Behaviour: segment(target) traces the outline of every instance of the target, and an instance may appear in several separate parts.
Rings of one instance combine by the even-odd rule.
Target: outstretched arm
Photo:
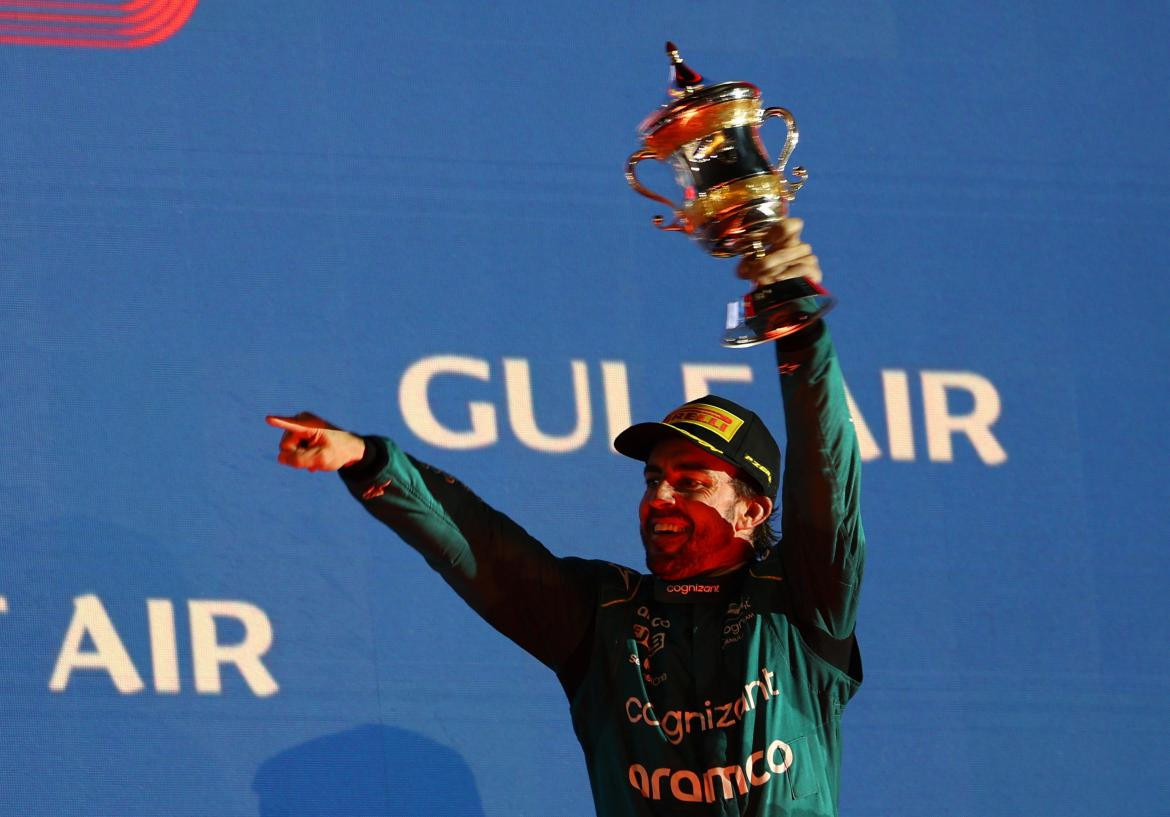
[[[560,671],[588,632],[593,608],[589,562],[557,558],[508,517],[491,508],[456,479],[412,458],[386,438],[356,436],[304,412],[294,417],[268,417],[269,424],[284,429],[278,461],[295,468],[339,471],[352,495],[374,516],[394,530],[425,559],[472,608],[491,625],[554,670]]]

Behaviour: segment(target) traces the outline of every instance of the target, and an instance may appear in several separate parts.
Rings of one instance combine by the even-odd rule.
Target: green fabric
[[[509,518],[486,505],[454,478],[409,457],[389,440],[376,441],[377,461],[367,472],[344,474],[348,488],[371,513],[397,531],[487,622],[557,672],[569,696],[574,728],[585,752],[597,813],[605,817],[691,815],[820,817],[837,814],[841,712],[861,682],[860,660],[853,634],[864,555],[859,508],[859,454],[829,333],[821,332],[806,349],[777,346],[788,440],[785,461],[781,544],[768,559],[721,579],[718,595],[668,593],[654,578],[610,563],[556,557]]]
[[[590,668],[570,705],[574,726],[585,752],[599,815],[836,815],[840,754],[839,715],[860,682],[818,655],[803,638],[792,617],[794,608],[778,557],[743,571],[722,598],[692,603],[655,600],[653,579],[614,567],[602,595]]]

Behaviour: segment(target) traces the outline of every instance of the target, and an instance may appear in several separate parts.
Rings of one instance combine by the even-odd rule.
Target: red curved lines
[[[170,37],[188,21],[199,0],[128,0],[124,2],[69,2],[65,0],[0,0],[0,44],[97,48],[140,48],[155,44]]]

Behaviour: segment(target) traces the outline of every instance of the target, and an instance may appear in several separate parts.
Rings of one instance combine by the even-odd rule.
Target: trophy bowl
[[[662,230],[683,232],[696,240],[705,251],[716,257],[766,255],[768,233],[788,215],[789,205],[808,177],[804,168],[793,167],[791,181],[784,177],[787,162],[800,137],[794,116],[782,107],[763,108],[760,89],[748,82],[732,81],[705,86],[700,75],[685,65],[673,43],[666,43],[674,74],[668,102],[643,120],[637,129],[643,146],[628,157],[626,179],[635,191],[670,208],[674,218],[669,222],[657,215],[652,222]],[[722,342],[727,347],[746,347],[788,335],[816,322],[834,303],[832,296],[816,283],[804,278],[790,278],[760,287],[728,305],[726,328]],[[648,158],[669,164],[684,195],[681,205],[645,187],[637,177],[636,166]],[[770,162],[760,136],[761,125],[769,118],[782,118],[787,130],[784,146],[774,164]]]

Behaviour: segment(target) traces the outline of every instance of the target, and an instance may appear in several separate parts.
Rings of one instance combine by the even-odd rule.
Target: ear
[[[740,535],[750,539],[753,530],[769,518],[773,509],[773,501],[765,496],[754,496],[741,500],[742,505],[741,510],[737,517],[736,528],[736,535]]]

